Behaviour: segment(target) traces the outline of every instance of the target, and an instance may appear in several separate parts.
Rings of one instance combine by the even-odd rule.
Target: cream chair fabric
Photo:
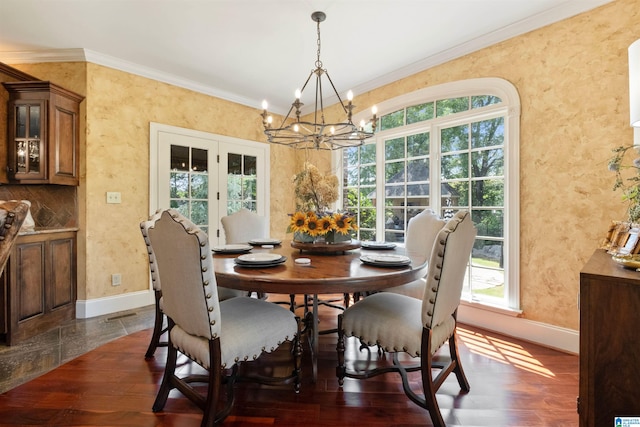
[[[147,249],[150,273],[155,302],[155,311],[154,328],[150,342],[145,355],[147,359],[153,357],[157,347],[166,347],[167,341],[160,341],[162,336],[167,330],[165,326],[166,322],[165,316],[163,310],[162,288],[159,276],[158,268],[152,246],[148,237],[148,228],[150,224],[147,220],[140,223],[141,230]],[[239,296],[245,296],[247,292],[222,287],[218,287],[218,297],[220,301]],[[157,213],[162,212],[159,209]]]
[[[162,308],[168,319],[169,339],[167,361],[164,376],[153,407],[153,412],[162,411],[171,391],[174,387],[204,410],[202,426],[212,426],[223,421],[230,411],[233,401],[233,383],[242,380],[252,380],[262,384],[293,383],[295,391],[299,391],[301,348],[299,337],[301,329],[300,323],[293,313],[282,307],[260,300],[242,297],[219,301],[211,251],[206,234],[177,211],[170,209],[156,214],[141,226],[147,233],[148,240],[154,256],[158,276],[162,283]],[[280,378],[256,376],[237,377],[237,364],[255,360],[263,353],[272,351],[287,341],[292,342],[293,367],[290,375]],[[203,382],[201,377],[179,377],[176,371],[178,351],[208,370],[209,374],[205,380],[208,384],[206,398],[190,385],[196,379]],[[219,412],[216,408],[222,382],[226,384],[227,393],[226,406]]]
[[[223,229],[225,236],[225,240],[227,244],[246,243],[253,239],[260,238],[265,238],[269,237],[269,225],[265,217],[261,216],[244,208],[232,214],[221,218]]]
[[[469,391],[469,385],[461,366],[456,341],[456,315],[469,259],[476,234],[469,212],[459,211],[437,234],[429,261],[425,290],[422,300],[388,292],[382,292],[367,297],[345,310],[338,318],[338,342],[337,346],[338,360],[337,375],[341,386],[345,377],[363,379],[389,372],[399,372],[402,378],[404,390],[410,400],[429,411],[434,426],[445,426],[435,394],[442,383],[451,372],[455,373],[460,387],[465,392]],[[379,346],[385,351],[393,354],[393,365],[364,370],[347,370],[345,362],[345,337],[357,337],[361,343]],[[419,369],[422,373],[422,397],[412,391],[405,372]],[[397,352],[404,352],[420,360],[420,367],[411,369],[398,362]],[[432,357],[448,341],[450,358],[446,363],[435,363]],[[432,369],[440,369],[436,377],[432,378]],[[359,366],[350,362],[350,366]]]
[[[441,218],[431,209],[426,209],[409,220],[407,227],[405,246],[407,253],[419,255],[426,262],[429,258],[433,244],[438,234],[448,221]],[[426,283],[426,279],[423,278],[400,286],[387,289],[384,291],[410,296],[421,300],[423,297]]]

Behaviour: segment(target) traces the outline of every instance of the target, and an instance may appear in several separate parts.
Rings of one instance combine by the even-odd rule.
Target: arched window
[[[375,136],[361,147],[345,149],[337,153],[335,163],[342,179],[341,208],[358,214],[359,239],[404,242],[407,222],[424,208],[433,209],[446,219],[462,208],[470,211],[478,232],[465,281],[463,299],[512,310],[519,310],[518,264],[519,260],[519,122],[520,108],[519,97],[513,85],[503,79],[483,78],[449,83],[427,88],[386,101],[378,105],[379,120]]]

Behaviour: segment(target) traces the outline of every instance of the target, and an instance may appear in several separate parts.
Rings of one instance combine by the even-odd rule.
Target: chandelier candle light
[[[352,121],[353,105],[353,94],[350,90],[347,95],[347,104],[345,105],[337,91],[327,71],[320,60],[320,23],[326,19],[325,13],[317,11],[311,15],[313,21],[317,23],[317,57],[314,68],[310,73],[301,90],[296,90],[295,99],[279,128],[272,127],[273,118],[268,112],[268,104],[266,100],[262,103],[262,119],[265,133],[269,142],[290,146],[296,148],[311,148],[327,150],[331,150],[362,145],[366,139],[370,138],[375,132],[377,117],[377,107],[372,108],[372,118],[370,122],[361,121],[359,126],[354,125]],[[346,116],[346,121],[334,123],[325,123],[324,104],[322,90],[322,76],[325,76],[334,92]],[[301,109],[304,104],[301,101],[302,94],[315,74],[315,110],[313,116],[313,121],[301,121],[300,117],[302,113]]]

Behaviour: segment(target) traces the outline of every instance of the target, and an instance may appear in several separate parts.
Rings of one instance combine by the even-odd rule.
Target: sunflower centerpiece
[[[297,210],[291,217],[291,221],[287,231],[294,233],[294,241],[303,242],[333,243],[351,240],[351,231],[357,230],[357,225],[353,215],[346,212],[332,212],[328,209],[338,198],[338,177],[332,174],[323,174],[313,165],[306,162],[302,171],[295,175],[293,179]]]

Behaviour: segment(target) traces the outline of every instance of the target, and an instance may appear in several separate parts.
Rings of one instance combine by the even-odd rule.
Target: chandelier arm
[[[327,78],[330,83],[333,90],[337,98],[345,113],[349,114],[349,122],[351,122],[351,118],[348,110],[345,106],[344,103],[341,98],[328,72],[325,69],[325,73]]]

